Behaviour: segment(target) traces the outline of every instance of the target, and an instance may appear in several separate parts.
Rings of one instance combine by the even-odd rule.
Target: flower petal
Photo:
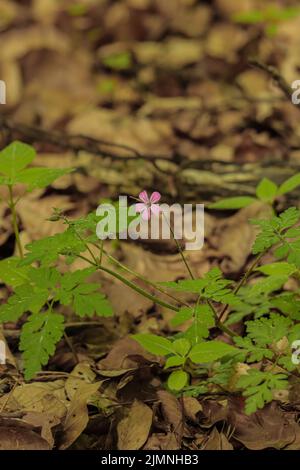
[[[150,201],[151,203],[155,203],[159,201],[161,198],[161,194],[158,192],[156,191],[152,193],[150,197]]]
[[[149,199],[148,195],[146,190],[142,191],[139,195],[139,199],[146,204],[148,204],[150,202]]]
[[[145,207],[145,208],[142,212],[142,219],[146,221],[150,219],[151,213],[150,207]]]
[[[143,203],[136,203],[135,206],[136,211],[139,212],[143,212],[146,208],[147,210],[147,206]]]
[[[159,215],[160,211],[160,206],[157,204],[151,204],[150,208],[152,213],[155,215]]]

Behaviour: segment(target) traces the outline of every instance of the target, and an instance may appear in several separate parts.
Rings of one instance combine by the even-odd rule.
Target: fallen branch
[[[276,68],[272,66],[267,65],[255,59],[251,59],[248,64],[254,67],[267,73],[274,81],[278,87],[284,94],[288,99],[290,101],[291,101],[291,97],[292,91],[291,87]]]
[[[104,157],[108,157],[114,160],[134,160],[138,158],[154,163],[160,160],[170,161],[170,157],[163,155],[155,155],[143,154],[131,146],[114,143],[99,139],[97,139],[84,135],[72,135],[49,131],[44,130],[38,127],[29,126],[18,123],[15,123],[3,116],[0,116],[0,130],[8,131],[9,135],[15,133],[20,135],[31,143],[35,142],[51,144],[63,149],[72,151],[76,153],[83,151]],[[119,153],[122,149],[125,154]],[[119,152],[112,150],[114,149],[119,149]]]

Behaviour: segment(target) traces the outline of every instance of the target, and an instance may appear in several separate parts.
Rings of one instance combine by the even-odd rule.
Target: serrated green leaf
[[[27,252],[24,259],[20,263],[21,266],[29,265],[37,261],[41,263],[41,266],[48,266],[54,263],[58,259],[59,255],[71,256],[75,256],[86,250],[86,246],[84,242],[77,237],[73,229],[70,227],[65,232],[57,234],[53,236],[34,241],[26,246]]]
[[[286,256],[286,255],[289,250],[289,244],[285,241],[286,235],[286,231],[292,227],[298,222],[300,215],[300,211],[293,206],[282,213],[277,217],[275,216],[267,220],[251,220],[251,223],[260,227],[260,232],[257,236],[252,251],[255,254],[261,253],[272,247],[274,245],[279,244],[275,251],[275,256],[280,257]]]
[[[35,288],[30,284],[28,283],[16,287],[13,295],[9,297],[7,303],[0,306],[0,323],[11,322],[16,322],[25,312],[29,311],[35,313],[39,311],[44,305],[48,299],[49,294],[48,290]]]
[[[235,353],[237,352],[237,349],[233,346],[227,344],[223,342],[215,340],[204,342],[198,344],[193,347],[188,357],[195,363],[206,363],[215,361],[228,354]]]
[[[84,292],[81,285],[79,287],[73,290],[73,305],[75,313],[81,317],[87,316],[91,317],[94,315],[106,317],[113,315],[113,311],[112,307],[110,303],[102,293],[97,292],[93,292],[92,288],[90,287],[91,292],[89,292],[87,285]]]
[[[194,344],[199,342],[199,340],[209,337],[209,329],[215,326],[215,318],[214,313],[209,305],[204,304],[202,305],[198,305],[194,310],[194,319],[193,323],[189,329],[185,333],[185,337]]]
[[[263,279],[262,279],[251,287],[251,295],[255,296],[264,293],[268,293],[281,289],[282,287],[288,279],[288,276],[279,276],[273,275],[275,276],[269,276]]]
[[[288,335],[289,329],[293,322],[289,318],[273,313],[272,313],[269,318],[261,318],[254,321],[250,321],[246,322],[248,335],[257,345],[262,346],[266,346],[278,341],[284,337]]]
[[[295,293],[285,292],[279,295],[278,295],[270,300],[270,306],[282,312],[286,315],[295,320],[300,321],[300,302],[297,297]]]
[[[173,347],[172,342],[165,338],[157,335],[151,334],[137,334],[132,336],[142,347],[151,353],[157,355],[161,356],[165,356],[169,354],[174,354],[174,350]]]
[[[25,375],[25,380],[31,380],[41,369],[41,367],[47,364],[50,356],[54,354],[56,345],[63,335],[64,329],[64,319],[63,315],[57,314],[50,311],[43,313],[38,313],[31,315],[25,324],[22,329],[20,341],[20,348],[23,352]]]
[[[274,374],[271,372],[265,372],[255,369],[250,369],[247,374],[240,376],[237,386],[244,389],[243,395],[247,397],[245,409],[247,415],[251,414],[257,410],[263,408],[266,403],[272,401],[273,397],[272,391],[284,389],[288,387],[287,375],[283,374]]]
[[[183,389],[186,385],[188,382],[189,376],[187,372],[180,370],[179,371],[175,371],[171,373],[168,379],[168,385],[169,389],[175,391],[179,391]]]
[[[257,201],[257,199],[253,197],[245,196],[242,196],[238,197],[234,197],[223,199],[214,203],[210,204],[208,207],[209,209],[224,210],[234,210],[244,208]]]
[[[222,273],[219,268],[213,268],[208,272],[200,279],[184,280],[180,280],[177,282],[165,282],[161,284],[167,287],[175,290],[184,292],[197,293],[201,297],[205,299],[209,299],[226,304],[234,303],[236,299],[232,291],[227,287],[233,282],[227,279],[224,279]]]
[[[274,252],[274,256],[279,259],[281,259],[287,256],[289,252],[289,245],[287,243],[283,243],[282,245],[276,248]]]
[[[242,349],[245,355],[243,360],[249,363],[258,362],[264,359],[264,358],[271,359],[273,358],[274,354],[271,350],[265,347],[261,347],[253,343],[249,337],[241,338],[243,337],[237,337],[233,339],[237,346]]]
[[[83,283],[88,277],[96,271],[96,268],[92,267],[90,268],[86,268],[81,270],[77,270],[73,272],[69,272],[65,273],[61,279],[61,285],[64,290],[72,290],[73,288],[79,284]]]
[[[29,281],[28,272],[30,268],[23,266],[24,267],[19,266],[21,259],[17,257],[10,257],[0,261],[0,280],[7,285],[15,287],[19,285],[23,284]]]

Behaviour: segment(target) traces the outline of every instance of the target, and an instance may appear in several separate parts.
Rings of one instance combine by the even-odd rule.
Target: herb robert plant
[[[13,289],[13,293],[0,308],[0,323],[21,321],[22,326],[19,347],[23,354],[25,380],[31,380],[54,354],[56,345],[64,334],[64,318],[58,305],[70,306],[78,317],[113,316],[112,307],[101,291],[99,283],[89,282],[89,278],[98,270],[117,279],[155,303],[173,312],[172,325],[177,334],[167,338],[160,334],[136,334],[132,336],[148,351],[165,359],[166,387],[175,393],[195,396],[212,391],[225,390],[239,392],[246,397],[246,412],[251,413],[273,399],[274,391],[289,388],[291,380],[299,380],[299,366],[292,363],[292,342],[300,338],[300,310],[299,289],[284,292],[283,287],[289,278],[299,279],[300,259],[300,211],[292,206],[278,216],[273,208],[273,216],[266,220],[252,220],[248,222],[257,226],[258,232],[252,251],[254,259],[238,283],[224,278],[220,269],[214,268],[199,279],[194,277],[182,250],[178,246],[189,278],[176,282],[154,283],[123,265],[106,251],[96,235],[96,225],[99,220],[93,212],[78,220],[69,220],[59,208],[55,210],[51,220],[63,220],[66,231],[33,242],[23,247],[20,239],[17,212],[18,199],[14,190],[15,185],[22,185],[24,193],[45,187],[62,175],[69,173],[71,169],[28,168],[35,156],[34,148],[20,142],[13,142],[0,153],[0,184],[6,185],[18,255],[0,261],[0,279]],[[236,209],[253,203],[257,198],[273,207],[275,200],[300,185],[300,175],[297,174],[279,186],[265,178],[256,189],[256,198],[244,197],[233,198],[215,203],[211,208],[224,209]],[[63,258],[68,266],[78,258],[86,262],[86,269],[59,272],[58,261]],[[231,330],[231,324],[243,321],[244,331],[240,337]],[[272,254],[274,261],[270,264],[262,264],[266,253]],[[219,330],[228,338],[226,342],[214,338]],[[147,288],[142,288],[133,281],[132,277],[142,279]],[[190,303],[180,300],[180,293],[188,294]],[[103,264],[105,257],[110,263]]]

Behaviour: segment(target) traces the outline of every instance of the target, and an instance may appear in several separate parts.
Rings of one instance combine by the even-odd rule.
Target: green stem
[[[197,345],[199,337],[198,334],[198,326],[197,315],[197,311],[201,298],[200,294],[197,299],[197,301],[193,310],[193,319],[195,326],[195,331],[196,335],[195,336],[195,341]]]
[[[223,324],[218,317],[217,313],[212,303],[208,298],[206,301],[208,305],[209,305],[213,312],[216,320],[216,326],[225,333],[229,335],[231,337],[238,336],[236,333],[224,325]],[[190,268],[178,241],[176,239],[173,231],[170,225],[171,224],[168,224],[173,238],[179,251],[183,261],[187,269],[192,280],[196,279],[195,278]],[[194,310],[194,322],[195,320],[195,315],[196,309],[199,303],[201,296],[199,296],[197,300],[197,302],[196,306]]]
[[[254,270],[265,253],[265,251],[264,251],[257,256],[244,275],[237,284],[233,292],[235,294],[237,294],[247,281]],[[226,304],[218,317],[218,321],[222,322],[223,317],[227,312],[229,305],[230,304]]]
[[[216,322],[216,326],[225,333],[229,335],[229,336],[233,338],[234,337],[239,336],[239,335],[229,328],[224,325],[220,320],[218,317],[218,315],[212,303],[208,298],[207,301],[207,302],[211,309],[212,309]]]
[[[165,307],[177,312],[179,311],[179,308],[175,306],[161,300],[156,297],[143,289],[137,286],[133,283],[114,271],[111,270],[102,266],[98,266],[98,270],[99,269],[113,276],[145,297],[164,307]]]
[[[175,236],[174,232],[166,217],[164,213],[163,214],[163,215],[168,225],[174,241],[179,252],[183,262],[192,280],[196,279],[195,278],[188,263],[186,259],[183,251]]]
[[[17,246],[19,253],[20,257],[22,258],[24,257],[22,245],[20,239],[19,229],[18,226],[16,208],[16,204],[13,198],[13,194],[12,185],[8,185],[9,195],[9,206],[11,210],[13,227],[14,232]]]
[[[100,266],[102,264],[102,260],[104,251],[104,240],[100,240],[100,251],[99,262]]]
[[[84,256],[78,254],[78,257],[84,260],[90,264],[95,266],[97,269],[107,273],[119,280],[124,284],[155,303],[160,305],[166,308],[168,308],[176,312],[179,311],[179,308],[173,305],[163,301],[155,296],[151,294],[147,291],[137,286],[133,283],[118,273],[114,271],[104,267],[90,260]]]
[[[185,306],[189,307],[191,306],[187,303],[170,294],[154,282],[150,281],[146,278],[133,270],[132,270],[123,264],[104,250],[102,250],[103,254],[109,259],[122,269],[125,271],[138,278],[149,285],[154,288],[158,291],[167,296],[176,302]]]

